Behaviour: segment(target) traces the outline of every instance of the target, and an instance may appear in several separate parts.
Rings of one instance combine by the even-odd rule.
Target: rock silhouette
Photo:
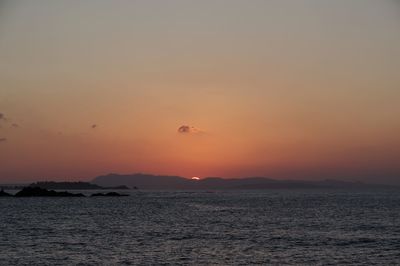
[[[0,197],[11,197],[12,195],[8,193],[7,193],[2,189],[0,192]]]
[[[36,182],[29,185],[31,187],[39,187],[43,189],[54,190],[105,190],[114,189],[116,190],[129,189],[129,187],[123,185],[112,187],[105,187],[94,184],[87,182],[65,182],[43,181],[39,181],[41,182]]]
[[[52,190],[43,189],[38,187],[25,187],[14,196],[17,197],[84,197],[86,196],[80,193],[76,194],[65,191],[63,192],[59,192]]]
[[[116,192],[111,192],[107,193],[95,193],[90,196],[93,197],[115,197],[128,196],[130,195],[124,194],[120,194]]]

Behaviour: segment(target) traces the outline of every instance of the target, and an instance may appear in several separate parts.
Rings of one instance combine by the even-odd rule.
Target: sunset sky
[[[0,0],[0,183],[14,183],[38,180],[88,180],[100,174],[137,172],[202,177],[211,176],[234,177],[263,176],[281,179],[337,179],[400,183],[400,2],[393,0],[296,0],[202,1],[180,0],[106,1]]]

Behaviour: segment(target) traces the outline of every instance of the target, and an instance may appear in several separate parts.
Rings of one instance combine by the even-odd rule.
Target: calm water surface
[[[304,265],[352,264],[357,265],[400,265],[400,191],[282,191],[266,190],[261,191],[173,192],[131,192],[131,197],[113,198],[0,198],[0,265],[152,265],[156,264],[229,265],[267,264]]]

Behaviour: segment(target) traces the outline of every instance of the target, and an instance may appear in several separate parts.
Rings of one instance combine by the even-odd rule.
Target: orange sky
[[[309,1],[89,1],[37,1],[3,1],[0,10],[0,183],[48,179],[63,180],[87,179],[110,172],[125,173],[141,172],[193,176],[260,176],[309,179],[330,178],[379,181],[400,180],[400,74],[400,5],[394,1]],[[185,132],[177,132],[182,125],[190,126]]]

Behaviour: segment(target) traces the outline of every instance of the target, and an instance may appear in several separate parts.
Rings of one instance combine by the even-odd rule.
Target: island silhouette
[[[67,191],[55,191],[58,190],[125,190],[132,189],[136,190],[139,188],[142,190],[233,190],[278,189],[350,189],[383,188],[397,188],[392,186],[379,184],[373,184],[358,182],[344,181],[331,179],[321,180],[280,180],[263,177],[231,178],[211,177],[200,179],[190,179],[178,176],[156,175],[137,173],[128,175],[114,174],[110,174],[96,177],[90,182],[66,182],[44,181],[36,182],[22,188],[22,190],[15,194],[15,197],[35,197],[39,196],[48,197],[81,197],[86,195],[79,193],[75,194]],[[115,192],[108,193],[95,193],[90,196],[97,197],[129,196]],[[7,197],[13,196],[2,189],[9,187],[0,186],[0,197]]]
[[[93,179],[90,183],[102,186],[119,186],[123,185],[131,187],[137,186],[141,189],[161,190],[165,189],[170,190],[192,190],[201,189],[205,190],[214,189],[319,189],[342,188],[354,188],[389,187],[385,185],[364,183],[356,181],[353,182],[330,179],[322,180],[280,180],[264,177],[229,178],[214,177],[210,177],[199,179],[190,179],[178,176],[144,174],[140,173],[124,175],[112,173],[107,175],[99,176]]]
[[[66,191],[58,192],[53,190],[49,190],[38,187],[25,187],[14,195],[16,197],[85,197],[85,195],[81,193],[71,193]]]
[[[88,182],[84,182],[80,181],[76,182],[66,182],[44,181],[38,181],[40,182],[36,182],[29,185],[31,187],[39,187],[44,189],[63,190],[63,189],[70,190],[121,190],[128,189],[130,188],[124,185],[120,185],[108,187],[98,185]]]
[[[66,191],[62,191],[48,190],[43,188],[37,187],[27,186],[29,187],[25,187],[14,195],[12,195],[6,192],[2,189],[0,192],[0,197],[15,197],[19,198],[26,197],[86,197],[84,194],[80,193],[73,193]],[[122,194],[115,192],[110,192],[108,193],[94,193],[90,196],[93,197],[115,197],[130,196],[127,194]]]

